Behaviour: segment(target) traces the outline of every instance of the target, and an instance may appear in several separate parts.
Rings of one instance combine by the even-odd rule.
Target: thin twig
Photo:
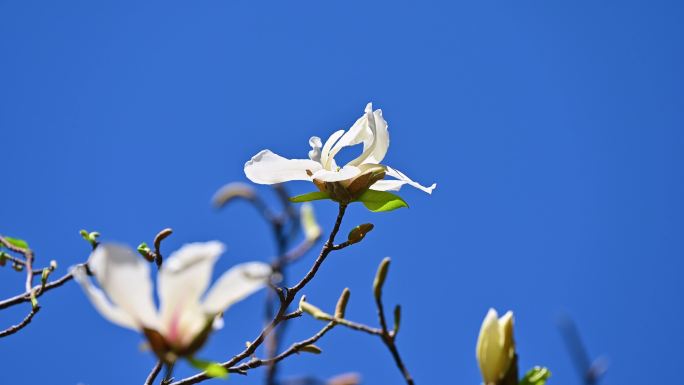
[[[31,290],[36,292],[36,297],[40,296],[46,292],[63,285],[67,282],[73,279],[71,271],[60,278],[50,282],[46,283],[41,290],[42,285],[36,285],[29,291],[23,293],[7,299],[0,301],[0,309],[6,308],[25,302],[31,302]],[[76,268],[83,267],[87,267],[86,263],[76,265]]]
[[[313,344],[321,338],[336,325],[334,322],[330,322],[317,333],[308,339],[295,343],[288,349],[274,357],[269,359],[253,359],[248,362],[228,369],[231,372],[242,372],[265,365],[279,362],[295,353],[299,353],[303,347]]]
[[[403,375],[407,385],[414,385],[414,381],[402,359],[395,343],[396,335],[388,330],[385,313],[381,295],[376,295],[375,298],[378,311],[378,316],[382,332],[381,339],[388,349],[394,359],[395,363]]]
[[[159,360],[152,369],[147,378],[144,384],[145,385],[152,385],[160,372],[163,366],[163,361]]]
[[[0,338],[8,336],[13,334],[17,332],[29,324],[40,309],[40,306],[34,306],[31,310],[27,316],[18,324],[12,326],[0,332]]]
[[[340,204],[338,214],[335,223],[327,240],[323,246],[319,255],[310,269],[300,281],[286,291],[285,300],[281,302],[278,310],[273,318],[247,348],[229,360],[221,364],[224,368],[229,369],[253,354],[275,327],[283,321],[289,306],[294,300],[299,291],[303,288],[314,278],[320,267],[331,251],[333,251],[334,240],[340,228],[346,209],[346,204]],[[205,372],[175,382],[171,385],[186,385],[199,383],[210,378]]]
[[[351,329],[364,332],[372,335],[383,336],[384,333],[382,329],[375,328],[362,324],[347,320],[348,319],[340,319],[336,318],[332,320],[337,324],[342,325]]]

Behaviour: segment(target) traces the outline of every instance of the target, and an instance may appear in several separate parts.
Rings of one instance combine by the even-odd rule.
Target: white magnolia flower
[[[237,265],[225,272],[207,292],[215,262],[224,249],[224,245],[217,241],[187,244],[167,258],[157,274],[157,289],[160,305],[156,308],[153,296],[153,285],[150,275],[150,265],[128,247],[115,244],[100,244],[89,258],[88,265],[100,288],[93,285],[84,268],[77,268],[73,271],[74,277],[99,313],[114,324],[145,333],[152,348],[160,358],[170,361],[177,356],[191,355],[202,345],[216,322],[227,308],[263,287],[272,273],[268,264],[257,262],[250,262]]]
[[[371,185],[370,189],[382,191],[398,190],[406,183],[430,194],[437,184],[425,187],[415,182],[396,169],[380,164],[388,150],[389,144],[388,124],[383,118],[381,110],[372,111],[372,102],[366,106],[364,115],[356,121],[349,130],[339,130],[332,134],[323,145],[320,138],[315,136],[310,138],[309,143],[312,149],[309,153],[309,159],[287,159],[268,150],[262,150],[246,163],[244,169],[246,175],[251,181],[261,184],[272,184],[295,180],[303,180],[323,182],[339,182],[348,185],[355,178],[372,170],[384,169],[385,175],[396,179],[380,180]],[[335,157],[343,148],[352,146],[363,143],[363,149],[362,154],[340,168],[335,161]]]
[[[495,309],[490,309],[482,323],[476,349],[476,355],[482,375],[485,384],[496,384],[506,375],[515,356],[515,346],[513,336],[513,313],[510,311],[499,318]]]

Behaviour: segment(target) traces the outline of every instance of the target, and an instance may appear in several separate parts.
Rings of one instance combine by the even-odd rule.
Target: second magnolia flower
[[[159,358],[167,362],[172,362],[178,357],[192,356],[202,345],[222,314],[227,308],[263,287],[267,283],[271,273],[270,265],[259,262],[250,262],[237,265],[227,271],[209,288],[212,273],[215,262],[224,249],[223,243],[213,242],[187,244],[167,258],[159,271],[157,279],[157,289],[160,305],[158,310],[153,299],[153,285],[150,275],[150,265],[128,247],[115,244],[101,244],[89,257],[88,266],[102,290],[93,285],[84,268],[77,268],[72,272],[89,299],[102,316],[117,325],[141,332],[146,336],[152,348]]]

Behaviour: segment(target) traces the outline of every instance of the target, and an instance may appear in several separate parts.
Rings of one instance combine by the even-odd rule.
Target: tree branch
[[[163,366],[163,361],[159,360],[152,369],[147,378],[144,384],[145,385],[153,385],[154,382],[156,378],[160,372]]]
[[[0,338],[8,336],[13,334],[17,332],[22,329],[30,323],[35,315],[37,314],[40,309],[40,306],[34,306],[31,310],[27,316],[18,324],[12,326],[0,332]]]
[[[59,278],[53,281],[49,282],[44,285],[38,285],[34,286],[31,290],[7,299],[0,301],[0,310],[6,308],[25,302],[31,302],[31,291],[36,291],[36,297],[40,296],[46,292],[61,286],[73,279],[72,273],[70,272]],[[87,263],[82,263],[77,265],[77,267],[87,267]]]
[[[314,278],[320,267],[333,249],[335,237],[339,231],[347,206],[346,204],[340,203],[337,217],[328,239],[323,246],[319,255],[306,275],[293,286],[285,290],[285,298],[281,303],[274,317],[246,349],[229,360],[221,364],[225,368],[229,370],[234,366],[248,357],[251,356],[278,324],[287,319],[286,313],[289,306],[294,300],[299,292]],[[175,382],[171,385],[184,385],[195,384],[211,378],[204,372]]]

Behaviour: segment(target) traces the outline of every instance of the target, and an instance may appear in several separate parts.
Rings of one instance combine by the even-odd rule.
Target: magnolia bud
[[[370,223],[366,223],[356,227],[349,232],[348,237],[348,241],[351,245],[359,242],[363,240],[367,233],[373,230],[374,225]]]
[[[159,250],[161,246],[161,241],[162,241],[173,233],[173,230],[170,228],[166,228],[162,230],[155,236],[153,243],[156,250]]]
[[[335,311],[335,318],[342,319],[345,317],[345,313],[346,309],[350,296],[350,290],[347,288],[345,288],[342,293],[338,300]]]
[[[476,355],[480,368],[483,379],[485,384],[497,384],[505,377],[511,366],[515,358],[515,347],[513,335],[513,313],[509,311],[500,318],[495,309],[490,309],[483,321],[477,343],[476,351]]]
[[[307,241],[314,242],[320,237],[322,232],[321,228],[317,222],[314,213],[313,207],[309,202],[302,204],[300,211],[300,219],[303,232]]]
[[[321,320],[331,320],[332,316],[324,312],[317,307],[307,302],[305,296],[303,296],[299,303],[299,308],[301,311],[309,314],[315,318]]]
[[[317,346],[313,344],[309,344],[309,345],[302,346],[299,348],[298,349],[299,352],[306,352],[314,354],[321,354],[322,352],[322,350]]]
[[[152,262],[156,259],[152,251],[145,242],[142,242],[137,248],[137,250],[147,261]]]
[[[388,271],[391,260],[388,256],[381,261],[376,274],[373,285],[374,295],[377,300],[382,296],[382,289],[387,276]]]

